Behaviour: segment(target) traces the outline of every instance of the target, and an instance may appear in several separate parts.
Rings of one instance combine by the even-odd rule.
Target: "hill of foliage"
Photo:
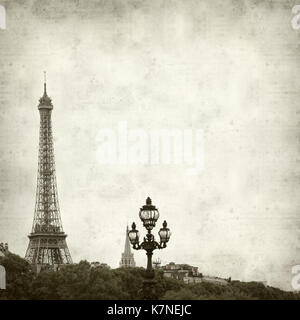
[[[0,257],[0,264],[4,266],[6,270],[7,282],[7,290],[0,290],[0,299],[36,299],[40,300],[45,299],[70,299],[117,300],[121,299],[126,300],[132,300],[141,299],[141,290],[145,269],[141,268],[128,268],[110,269],[104,266],[92,264],[86,261],[81,261],[80,263],[62,267],[58,272],[43,272],[36,274],[32,271],[29,264],[25,260],[14,254],[9,254],[4,257]],[[160,294],[159,299],[176,300],[221,299],[269,299],[300,299],[300,293],[286,292],[276,288],[270,287],[265,287],[262,283],[233,281],[226,286],[222,286],[210,283],[186,284],[180,281],[163,277],[162,271],[156,272],[157,285],[157,290]]]

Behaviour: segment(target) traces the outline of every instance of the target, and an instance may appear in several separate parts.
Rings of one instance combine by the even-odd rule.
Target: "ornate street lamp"
[[[153,287],[155,283],[154,278],[154,273],[152,265],[152,257],[154,249],[161,249],[166,248],[166,245],[170,238],[171,234],[166,221],[163,222],[163,227],[159,230],[158,234],[160,238],[160,243],[156,242],[154,236],[150,231],[154,228],[159,217],[159,212],[157,208],[153,205],[151,199],[148,197],[146,200],[146,204],[140,209],[139,216],[144,226],[147,230],[147,234],[144,238],[142,243],[139,242],[139,232],[136,228],[136,224],[133,222],[132,226],[132,230],[128,232],[129,239],[135,250],[145,249],[147,257],[147,263],[146,276],[149,280],[144,282],[144,296],[147,300],[153,298]]]

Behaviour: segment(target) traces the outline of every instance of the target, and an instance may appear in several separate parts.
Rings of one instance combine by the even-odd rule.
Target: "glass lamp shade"
[[[146,205],[145,205],[140,209],[139,216],[144,226],[147,230],[151,230],[154,228],[157,221],[159,217],[159,212],[157,209],[152,203],[151,199],[148,197],[146,201]]]
[[[134,222],[132,225],[132,230],[129,231],[128,234],[129,239],[131,243],[131,244],[135,245],[133,244],[138,244],[139,242],[139,232],[140,231],[136,230],[136,226]]]
[[[163,243],[167,243],[169,241],[171,234],[170,230],[171,229],[167,228],[167,223],[168,222],[164,221],[163,226],[158,233],[160,238],[160,242]]]

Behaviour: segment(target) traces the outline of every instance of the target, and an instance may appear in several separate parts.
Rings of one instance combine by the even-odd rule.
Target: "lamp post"
[[[154,291],[154,286],[155,282],[154,277],[154,271],[152,265],[152,257],[154,249],[161,249],[166,248],[166,245],[170,238],[171,234],[166,221],[163,222],[163,227],[159,230],[158,234],[160,238],[160,243],[156,242],[154,236],[151,232],[155,225],[159,217],[159,212],[157,208],[153,205],[151,199],[148,197],[146,200],[146,204],[141,208],[139,212],[139,216],[143,224],[147,231],[146,238],[145,236],[142,243],[139,242],[139,232],[136,228],[136,224],[133,222],[132,226],[132,230],[128,232],[129,239],[133,247],[133,249],[138,250],[143,249],[146,251],[147,259],[147,263],[146,276],[147,280],[144,281],[143,290],[143,295],[145,299],[156,299],[156,294]]]

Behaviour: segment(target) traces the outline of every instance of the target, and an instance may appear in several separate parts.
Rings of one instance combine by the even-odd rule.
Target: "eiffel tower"
[[[25,259],[35,266],[37,273],[44,269],[50,269],[57,270],[60,265],[71,264],[72,260],[67,246],[66,239],[67,235],[64,233],[60,216],[55,170],[53,143],[51,120],[51,114],[53,107],[51,99],[47,94],[46,87],[46,75],[45,73],[44,86],[44,95],[40,98],[38,107],[40,115],[40,125],[39,148],[37,185],[35,209],[32,230],[29,236],[29,244],[26,252]]]

